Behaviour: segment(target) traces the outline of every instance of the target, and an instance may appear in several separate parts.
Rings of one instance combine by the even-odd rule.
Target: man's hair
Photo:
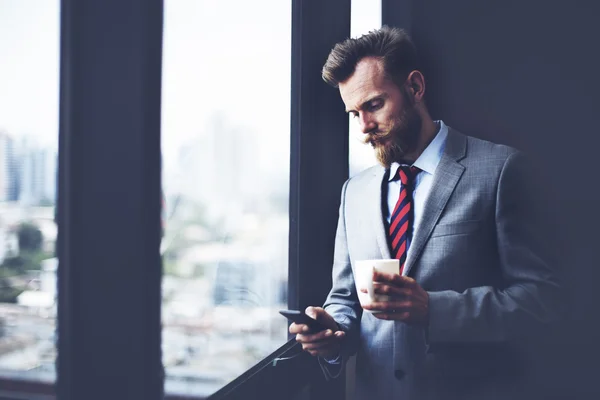
[[[339,83],[345,81],[354,73],[357,63],[365,57],[372,57],[382,60],[386,76],[400,86],[405,80],[411,71],[418,68],[416,48],[408,34],[403,29],[392,27],[385,26],[358,38],[350,38],[335,45],[322,69],[322,78],[333,87],[338,87]]]

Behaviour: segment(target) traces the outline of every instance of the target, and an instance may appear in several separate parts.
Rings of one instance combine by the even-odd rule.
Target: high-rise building
[[[16,201],[18,196],[18,182],[17,163],[14,145],[14,141],[11,136],[4,132],[0,132],[0,201]]]
[[[256,136],[249,128],[245,128],[230,121],[225,113],[215,113],[210,118],[203,130],[181,148],[178,157],[177,174],[170,181],[177,181],[177,190],[185,196],[201,202],[205,205],[208,214],[219,219],[228,218],[235,220],[254,203],[265,197],[259,185],[261,177],[258,170]]]
[[[29,146],[26,141],[21,149],[19,160],[19,170],[20,174],[19,195],[19,202],[28,205],[50,205],[55,203],[56,192],[57,154],[53,149]]]
[[[9,157],[9,151],[8,147],[9,138],[7,134],[3,132],[0,132],[0,201],[6,201],[8,200],[7,196],[10,184],[10,180],[8,171]]]

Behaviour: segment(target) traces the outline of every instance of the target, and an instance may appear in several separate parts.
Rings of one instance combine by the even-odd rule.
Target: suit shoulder
[[[379,165],[375,165],[364,170],[348,179],[345,183],[342,189],[346,194],[351,195],[362,192],[371,185],[374,179],[381,181],[381,179],[385,173],[385,169]]]
[[[383,168],[377,164],[366,169],[355,175],[348,180],[348,185],[358,185],[368,182],[375,176],[383,174],[385,172]]]
[[[471,164],[492,166],[494,165],[501,168],[509,158],[512,158],[516,155],[521,155],[522,153],[518,150],[510,146],[496,143],[491,141],[478,138],[473,136],[465,135],[451,128],[451,136],[464,139],[466,150],[466,158],[462,161]]]
[[[468,149],[469,155],[504,161],[512,155],[520,153],[519,150],[507,145],[495,143],[490,141],[470,136],[467,136]]]

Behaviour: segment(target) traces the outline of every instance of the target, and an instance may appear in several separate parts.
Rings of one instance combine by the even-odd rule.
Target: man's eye
[[[369,110],[376,110],[380,108],[383,105],[383,101],[381,100],[375,100],[369,103]]]

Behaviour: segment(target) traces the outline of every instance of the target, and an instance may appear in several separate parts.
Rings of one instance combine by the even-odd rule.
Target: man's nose
[[[360,127],[362,132],[366,134],[375,130],[377,126],[375,122],[371,117],[369,114],[365,113],[359,116],[360,120]]]

